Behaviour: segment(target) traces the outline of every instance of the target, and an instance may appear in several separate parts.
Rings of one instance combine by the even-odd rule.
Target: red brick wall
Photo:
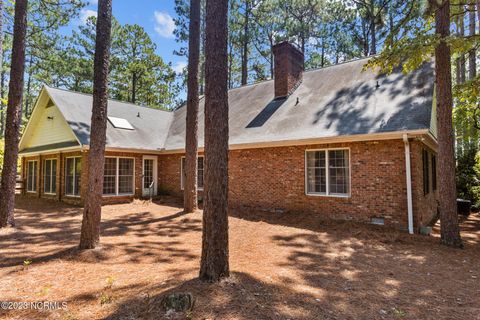
[[[433,190],[432,182],[433,180],[432,173],[432,155],[436,155],[436,152],[419,141],[411,141],[412,167],[412,183],[413,203],[415,226],[419,227],[429,224],[437,213],[438,205],[438,185],[437,190]],[[427,149],[429,156],[428,155],[429,169],[429,191],[425,196],[423,185],[423,166],[422,151]]]
[[[229,176],[229,199],[231,208],[264,210],[271,211],[315,212],[324,217],[339,219],[351,219],[359,221],[370,222],[372,217],[383,217],[386,224],[403,229],[407,229],[407,205],[405,167],[405,152],[403,140],[390,140],[388,141],[360,142],[352,143],[237,150],[230,151]],[[305,195],[305,149],[350,148],[351,172],[351,196],[346,198]],[[427,197],[423,197],[423,184],[421,156],[422,143],[412,140],[411,154],[413,182],[413,201],[416,220],[415,226],[425,223],[431,217],[436,201],[437,195],[433,193]],[[180,180],[181,154],[163,155],[159,156],[160,188],[174,195],[181,196]]]
[[[383,217],[386,224],[403,229],[407,229],[407,206],[404,144],[402,140],[380,141],[255,149],[235,150],[230,151],[229,176],[229,199],[231,208],[263,210],[275,212],[291,211],[296,212],[316,212],[324,218],[347,219],[368,222],[374,217]],[[305,149],[349,148],[351,165],[351,197],[314,196],[305,194]],[[422,151],[426,146],[418,140],[411,139],[412,185],[415,228],[428,223],[436,212],[438,192],[430,192],[427,196],[423,195]],[[158,192],[181,196],[181,158],[184,154],[158,155]],[[64,192],[65,156],[82,155],[80,152],[54,155],[61,159],[59,163],[60,169],[57,174],[57,199],[76,204],[81,204],[86,191],[84,186],[87,180],[88,168],[87,152],[83,152],[83,165],[81,198],[65,197]],[[135,197],[139,198],[142,194],[142,154],[108,152],[105,156],[135,157]],[[134,196],[104,197],[104,203],[130,202]],[[37,190],[42,190],[41,178]],[[26,179],[26,170],[22,172]]]

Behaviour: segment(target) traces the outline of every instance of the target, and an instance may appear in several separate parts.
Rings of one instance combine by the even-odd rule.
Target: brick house
[[[274,46],[275,76],[273,80],[229,90],[230,122],[229,200],[232,210],[251,209],[277,212],[313,212],[327,218],[346,219],[390,225],[412,232],[429,223],[437,213],[436,158],[437,147],[432,65],[428,64],[408,76],[397,71],[385,76],[371,70],[361,71],[368,60],[364,59],[304,72],[302,53],[286,42]],[[110,100],[104,183],[104,203],[119,203],[153,194],[182,195],[186,106],[171,112]],[[25,182],[24,196],[47,198],[81,205],[86,191],[84,185],[88,170],[89,136],[92,96],[44,86],[20,143],[23,178]],[[199,115],[199,188],[203,187],[203,166],[204,100],[201,99]]]

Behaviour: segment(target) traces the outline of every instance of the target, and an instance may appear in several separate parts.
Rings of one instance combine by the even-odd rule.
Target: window
[[[306,193],[310,195],[348,196],[350,192],[350,174],[349,149],[334,149],[332,150],[315,150],[306,152]]]
[[[56,192],[56,180],[57,160],[55,159],[46,159],[44,162],[44,193],[49,194],[55,194]]]
[[[132,195],[134,192],[134,158],[105,158],[104,173],[104,178],[103,195]]]
[[[433,191],[436,191],[437,189],[437,162],[436,155],[433,155],[432,153],[432,187]]]
[[[428,151],[424,149],[422,153],[423,171],[423,187],[424,195],[427,195],[429,192],[429,181],[429,155]]]
[[[37,184],[38,166],[37,161],[28,161],[27,164],[27,192],[36,192],[37,190]]]
[[[82,161],[81,157],[74,157],[72,158],[66,158],[65,171],[66,171],[65,178],[65,194],[69,196],[80,196],[81,176],[81,165]]]
[[[197,159],[197,188],[201,190],[203,189],[204,185],[204,157],[200,155]],[[185,165],[185,161],[186,161],[185,157],[182,157],[181,162],[181,170],[182,174],[181,175],[181,188],[183,191],[184,187],[184,181],[186,176]]]

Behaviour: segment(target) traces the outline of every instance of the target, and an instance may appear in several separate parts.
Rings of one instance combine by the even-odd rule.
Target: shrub
[[[457,155],[457,165],[456,180],[458,197],[463,199],[470,200],[475,207],[480,207],[480,155],[477,146],[473,145],[468,148],[461,154]]]

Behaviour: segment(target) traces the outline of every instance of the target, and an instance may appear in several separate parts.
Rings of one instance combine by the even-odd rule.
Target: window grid
[[[143,187],[144,189],[148,189],[153,181],[154,175],[154,160],[152,159],[144,159],[144,172]]]
[[[109,196],[124,195],[132,195],[134,192],[134,158],[119,158],[105,157],[104,176],[104,182],[103,195]]]
[[[65,178],[65,194],[68,196],[80,196],[81,176],[81,157],[71,157],[66,159],[65,170],[66,171]]]
[[[37,170],[37,162],[36,160],[32,160],[27,162],[27,168],[28,166],[27,173],[27,192],[36,192]]]
[[[115,195],[116,193],[116,179],[117,163],[117,159],[115,158],[105,158],[104,171],[104,172],[103,195]]]
[[[47,194],[56,194],[56,175],[57,159],[46,159],[44,163],[44,193]]]
[[[197,161],[197,187],[199,190],[203,190],[204,184],[204,157],[202,156],[198,156]],[[183,191],[184,187],[184,183],[186,175],[185,167],[186,159],[187,158],[183,157],[181,159],[181,173],[182,171],[181,178],[181,188]]]
[[[349,196],[350,190],[350,170],[349,149],[327,149],[323,150],[306,150],[306,194],[313,195],[336,196]]]

